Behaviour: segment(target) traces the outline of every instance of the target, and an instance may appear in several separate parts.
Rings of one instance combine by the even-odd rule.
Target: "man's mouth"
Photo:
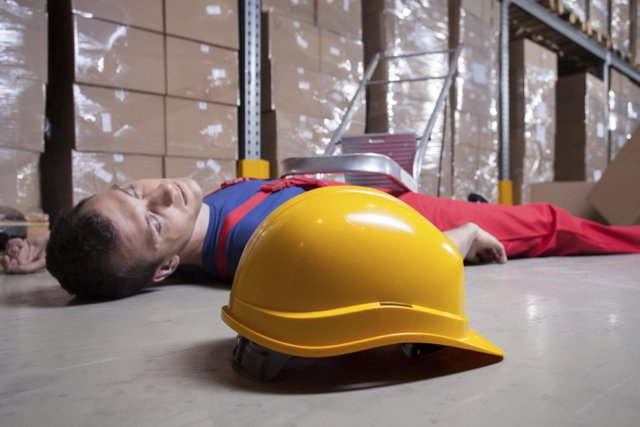
[[[187,205],[187,197],[186,192],[181,184],[177,182],[173,181],[172,182],[177,189],[180,194],[181,195],[185,206]]]

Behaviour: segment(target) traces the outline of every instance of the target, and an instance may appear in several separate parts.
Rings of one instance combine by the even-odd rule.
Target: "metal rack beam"
[[[548,26],[552,29],[600,59],[604,62],[609,64],[620,71],[640,85],[640,73],[616,55],[612,55],[610,51],[591,38],[586,34],[576,28],[541,5],[531,0],[502,0],[503,8],[505,3],[507,7],[511,4],[515,5]]]

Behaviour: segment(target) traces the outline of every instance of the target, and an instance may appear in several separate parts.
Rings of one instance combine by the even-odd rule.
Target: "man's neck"
[[[202,254],[205,238],[209,223],[209,206],[203,203],[198,214],[192,235],[184,249],[179,253],[181,266],[191,265],[192,266],[201,266],[202,262]]]

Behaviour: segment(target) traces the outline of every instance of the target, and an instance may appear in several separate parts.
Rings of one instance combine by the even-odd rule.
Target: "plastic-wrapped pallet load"
[[[14,207],[26,213],[41,211],[39,163],[40,155],[44,148],[45,114],[45,90],[47,79],[47,23],[46,0],[13,0],[0,2],[0,98],[4,104],[0,114],[0,127],[3,131],[0,135],[0,204]]]
[[[365,2],[363,23],[366,63],[377,51],[392,54],[441,51],[449,48],[448,2],[444,0],[375,0]],[[420,137],[432,113],[442,85],[443,80],[423,80],[370,86],[368,96],[367,132],[397,133],[414,132]],[[446,107],[436,124],[424,158],[421,176],[422,191],[443,196],[451,195],[451,132],[445,132],[444,120],[451,120]],[[448,73],[449,53],[443,53],[381,62],[373,80],[401,79],[431,76],[444,76]]]
[[[607,100],[606,92],[603,81],[588,73],[582,73],[559,78],[557,85],[557,129],[555,151],[555,181],[580,181],[595,182],[599,180],[607,166],[608,160],[606,141],[606,131],[605,108]]]
[[[453,198],[466,199],[469,193],[474,192],[481,194],[492,202],[497,202],[498,162],[498,103],[499,97],[498,68],[500,5],[496,0],[459,0],[450,3],[451,46],[455,47],[458,43],[464,43],[464,48],[459,59],[457,76],[452,89],[453,169]]]
[[[144,2],[148,8],[147,13],[140,13],[140,5],[122,1],[106,2],[87,0],[68,0],[50,3],[50,22],[52,33],[57,35],[50,45],[50,54],[59,59],[52,66],[48,96],[52,99],[47,112],[52,124],[52,132],[42,159],[43,183],[43,206],[54,218],[60,210],[70,207],[84,197],[106,189],[115,184],[123,184],[132,178],[151,177],[162,177],[162,156],[165,152],[164,125],[165,59],[163,34],[156,32],[162,28],[162,3],[149,0]]]
[[[556,0],[563,9],[564,10],[574,14],[578,20],[582,23],[586,23],[587,11],[587,4],[588,0]]]
[[[611,38],[611,42],[612,48],[616,50],[624,57],[628,57],[630,53],[631,25],[630,14],[630,5],[629,0],[610,0],[610,22],[609,31]]]
[[[165,156],[164,161],[164,173],[166,178],[174,178],[187,177],[196,181],[201,186],[204,195],[219,188],[222,183],[236,176],[236,164],[235,160],[221,159],[217,158]]]
[[[587,22],[589,30],[600,34],[605,39],[609,39],[609,34],[608,30],[609,26],[609,0],[588,0]]]
[[[234,163],[237,158],[237,107],[239,103],[238,40],[238,6],[235,0],[208,1],[196,0],[173,1],[147,0],[136,1],[66,0],[52,3],[52,27],[57,36],[52,46],[52,55],[67,60],[56,62],[53,68],[51,93],[56,101],[49,110],[54,129],[43,160],[43,170],[47,177],[43,196],[48,211],[55,215],[62,208],[69,207],[82,197],[132,179],[163,176],[163,155],[177,155],[193,166],[194,176],[200,177],[197,159]],[[223,171],[226,179],[235,178],[235,171],[216,167],[218,175]],[[163,6],[168,11],[164,35]]]
[[[166,155],[164,159],[164,176],[169,178],[183,176],[192,178],[207,192],[214,190],[223,182],[236,176],[235,165],[238,155],[238,108],[240,104],[239,83],[239,12],[237,0],[164,0],[165,10],[165,36],[167,79],[167,93],[165,97]]]
[[[640,125],[640,87],[627,77],[614,69],[612,69],[610,76],[609,100],[610,118],[609,122],[610,138],[610,160],[614,160],[618,153],[631,137]]]
[[[554,53],[524,38],[510,43],[510,169],[513,182],[515,204],[530,202],[529,185],[533,183],[550,182],[554,180],[554,148],[556,129],[556,109],[555,92],[557,77],[557,57]]]
[[[320,27],[308,20],[309,5],[303,2],[292,4],[282,1],[270,1],[262,4],[265,11],[262,16],[262,61],[262,149],[263,157],[270,161],[271,175],[275,177],[281,174],[280,161],[293,156],[310,156],[322,154],[338,126],[362,76],[362,41],[348,34],[337,33],[333,28]],[[319,23],[325,25],[334,15],[338,24],[344,26],[349,22],[359,21],[360,1],[343,1],[335,11],[332,4],[323,9]],[[360,107],[349,129],[349,133],[364,133],[364,108]]]
[[[630,41],[631,57],[632,62],[636,67],[640,67],[640,0],[632,0],[631,5],[630,17],[631,27]]]

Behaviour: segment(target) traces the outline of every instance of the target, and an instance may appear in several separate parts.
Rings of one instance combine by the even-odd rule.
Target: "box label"
[[[209,15],[215,15],[213,16],[221,15],[222,11],[221,12],[221,7],[217,5],[207,5],[206,8],[206,13]]]
[[[102,128],[102,132],[107,133],[111,133],[112,131],[112,124],[111,117],[110,113],[106,112],[103,112],[99,114],[101,114]]]

